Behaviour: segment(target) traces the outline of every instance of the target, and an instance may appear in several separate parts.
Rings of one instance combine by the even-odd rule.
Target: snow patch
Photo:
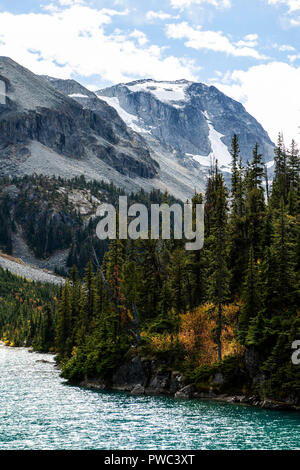
[[[209,129],[209,138],[211,145],[212,151],[209,157],[217,160],[220,168],[226,171],[231,171],[231,164],[232,158],[228,150],[227,146],[223,143],[221,139],[224,135],[215,130],[208,114],[206,110],[203,114],[206,118]]]
[[[129,90],[135,92],[148,92],[152,94],[159,100],[163,102],[168,104],[172,104],[175,102],[183,102],[187,101],[187,97],[185,92],[190,83],[186,82],[180,82],[176,83],[172,82],[164,82],[149,81],[145,82],[137,83],[131,86],[126,85]],[[179,108],[179,105],[175,106]]]
[[[207,156],[197,155],[186,153],[187,156],[191,157],[197,162],[201,165],[204,166],[210,167],[212,162],[211,154]]]
[[[136,132],[141,133],[149,133],[151,132],[146,130],[140,127],[135,122],[139,120],[138,119],[135,115],[133,115],[127,112],[120,106],[119,99],[116,97],[109,97],[102,95],[97,95],[99,99],[103,100],[104,101],[109,105],[115,109],[121,118],[126,124],[129,127]]]
[[[86,95],[78,93],[73,93],[75,94],[69,94],[68,96],[71,98],[90,98]]]

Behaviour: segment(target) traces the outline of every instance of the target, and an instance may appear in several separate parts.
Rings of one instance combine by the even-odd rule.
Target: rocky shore
[[[183,376],[179,372],[164,369],[157,361],[144,359],[136,357],[129,362],[123,365],[115,372],[110,380],[103,381],[103,380],[87,378],[78,385],[95,390],[111,390],[127,392],[133,395],[163,395],[172,396],[178,399],[203,399],[254,406],[264,409],[285,411],[300,411],[300,404],[293,400],[277,401],[273,399],[260,397],[253,395],[233,395],[216,393],[212,387],[206,392],[200,392],[194,384],[185,384]],[[221,373],[216,373],[212,381],[214,385],[222,383],[223,378]]]

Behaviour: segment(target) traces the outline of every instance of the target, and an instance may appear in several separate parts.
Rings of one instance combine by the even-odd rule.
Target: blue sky
[[[299,138],[300,113],[300,0],[90,0],[0,0],[0,55],[7,55],[36,73],[76,79],[91,89],[98,89],[112,84],[143,78],[153,78],[159,80],[172,80],[185,78],[215,85],[230,96],[242,102],[248,111],[260,121],[275,141],[278,131],[283,131],[287,141]]]

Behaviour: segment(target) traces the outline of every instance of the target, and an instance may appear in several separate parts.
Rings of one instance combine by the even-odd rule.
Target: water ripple
[[[30,354],[27,350],[7,348],[0,345],[0,449],[160,449],[300,449],[300,415],[296,413],[270,411],[210,401],[179,401],[172,398],[160,397],[138,397],[122,393],[96,392],[66,385],[59,376],[59,372],[52,364],[37,362],[42,359],[53,362],[53,356],[41,354]]]

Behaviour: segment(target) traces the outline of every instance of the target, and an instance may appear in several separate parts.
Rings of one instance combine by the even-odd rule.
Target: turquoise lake
[[[124,450],[153,449],[157,450],[192,449],[300,449],[300,413],[269,411],[249,407],[202,400],[180,401],[172,398],[160,397],[137,397],[122,393],[97,392],[67,385],[59,376],[59,371],[54,367],[52,355],[30,353],[24,348],[7,348],[0,344],[0,449],[100,449],[107,450],[120,449]],[[40,362],[41,360],[52,361],[52,364]]]

